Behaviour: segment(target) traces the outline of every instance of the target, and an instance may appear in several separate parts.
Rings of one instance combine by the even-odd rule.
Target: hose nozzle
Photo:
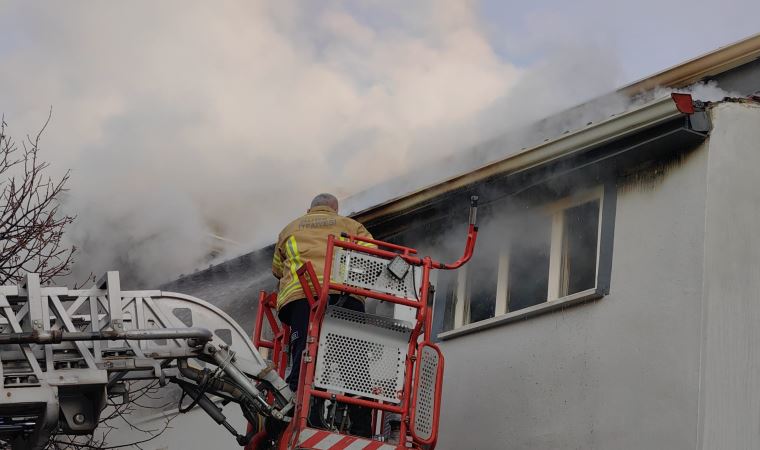
[[[470,201],[469,225],[476,225],[477,219],[477,215],[478,201],[479,197],[474,195],[475,196],[471,196]]]

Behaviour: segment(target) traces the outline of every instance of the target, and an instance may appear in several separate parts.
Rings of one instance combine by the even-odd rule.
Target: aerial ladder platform
[[[444,363],[443,355],[432,339],[432,287],[430,277],[432,270],[455,270],[468,262],[473,253],[477,235],[477,197],[472,197],[465,249],[461,258],[449,264],[416,255],[418,250],[386,242],[346,234],[328,238],[325,269],[321,281],[309,261],[296,272],[310,306],[309,327],[296,398],[293,419],[282,434],[270,442],[271,448],[285,449],[433,449],[437,442]],[[261,292],[254,336],[256,347],[270,349],[279,375],[285,377],[289,330],[276,319],[276,293]],[[373,299],[411,309],[413,321],[353,311],[328,303],[330,294],[335,292]],[[351,410],[348,405],[371,410],[371,436],[353,436],[345,421]],[[310,423],[310,414],[316,399],[326,403],[319,426]],[[272,340],[262,340],[265,320],[271,331]],[[396,434],[388,426],[392,422],[400,424]],[[255,440],[268,439],[264,430]]]
[[[329,236],[323,284],[309,262],[297,271],[310,305],[309,334],[296,394],[286,384],[288,329],[276,319],[276,296],[261,292],[253,340],[229,315],[211,304],[191,296],[157,290],[121,290],[118,272],[108,272],[92,287],[83,289],[43,286],[36,274],[28,274],[20,285],[0,286],[0,445],[17,450],[43,450],[56,435],[86,436],[95,432],[109,398],[125,396],[130,382],[148,381],[178,386],[188,400],[180,412],[200,408],[235,437],[229,442],[250,449],[434,449],[437,439],[444,360],[440,350],[431,340],[431,270],[453,270],[465,264],[472,255],[477,235],[477,197],[473,197],[464,256],[450,265],[419,255],[413,248],[352,236]],[[341,292],[412,308],[414,321],[363,313],[328,305],[329,292]],[[349,406],[372,411],[372,435],[351,435]],[[249,425],[247,430],[236,430],[227,419],[222,406],[236,402]],[[308,421],[312,399],[321,399],[323,422],[317,427]],[[397,440],[388,439],[388,424],[392,420],[399,424]],[[269,359],[264,358],[258,349],[266,349]]]

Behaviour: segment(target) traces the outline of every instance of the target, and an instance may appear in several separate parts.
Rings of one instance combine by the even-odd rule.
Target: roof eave
[[[513,173],[536,166],[616,140],[687,114],[679,109],[679,105],[672,96],[668,96],[645,104],[639,107],[613,117],[597,124],[591,125],[542,144],[522,151],[503,159],[486,165],[471,172],[454,177],[352,214],[352,217],[361,222],[368,222],[387,215],[401,213],[443,194],[471,185],[499,174]]]

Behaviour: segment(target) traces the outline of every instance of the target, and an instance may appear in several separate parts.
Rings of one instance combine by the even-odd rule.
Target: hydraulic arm
[[[254,433],[238,433],[227,421],[217,400],[239,404],[247,420],[255,424],[260,416],[287,421],[287,414],[293,406],[293,394],[279,375],[251,344],[249,338],[235,321],[213,305],[186,295],[157,291],[120,291],[118,272],[108,272],[93,288],[81,290],[40,286],[38,275],[29,274],[21,286],[0,286],[0,441],[10,443],[13,449],[38,449],[44,447],[53,433],[88,434],[95,430],[108,396],[123,395],[126,381],[155,380],[162,385],[169,383],[177,384],[189,399],[182,412],[197,405],[237,437],[238,444],[245,445]]]

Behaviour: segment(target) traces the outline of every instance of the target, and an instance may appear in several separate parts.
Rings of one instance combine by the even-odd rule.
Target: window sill
[[[555,300],[542,303],[502,315],[463,326],[456,329],[444,332],[438,334],[438,338],[442,340],[447,340],[473,333],[525,319],[568,307],[577,304],[601,298],[606,294],[600,288],[594,288],[583,291]]]

